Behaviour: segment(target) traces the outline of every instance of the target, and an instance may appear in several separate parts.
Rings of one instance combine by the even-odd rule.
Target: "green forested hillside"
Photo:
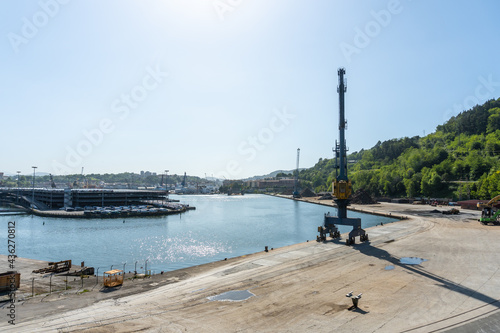
[[[488,199],[500,193],[500,97],[463,112],[437,127],[435,132],[424,137],[418,137],[395,139],[377,143],[373,148],[348,155],[349,165],[349,176],[353,183],[354,190],[364,189],[374,196],[405,197],[450,197],[458,200],[471,198]],[[335,175],[335,159],[320,159],[314,167],[300,172],[300,178],[304,184],[312,187],[316,192],[320,191],[331,190],[331,183]]]

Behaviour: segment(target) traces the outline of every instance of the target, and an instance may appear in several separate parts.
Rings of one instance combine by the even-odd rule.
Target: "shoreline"
[[[368,210],[364,208],[369,206],[373,209],[373,206],[380,205],[380,203],[375,204],[365,205],[355,204],[357,205],[349,205],[347,208],[348,211],[350,211],[362,213],[379,216],[397,219],[398,220],[405,220],[409,216],[392,214],[391,212],[387,212],[371,210]],[[297,201],[305,202],[330,207],[336,208],[335,202],[329,199],[325,200],[319,200],[318,197],[314,197],[294,198],[290,195],[270,194],[264,194],[266,195]]]

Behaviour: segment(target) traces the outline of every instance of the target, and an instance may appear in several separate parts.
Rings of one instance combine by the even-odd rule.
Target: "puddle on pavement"
[[[427,259],[420,258],[416,257],[404,257],[400,259],[400,263],[403,264],[412,265],[416,265],[420,264],[425,261],[427,261]]]
[[[214,296],[206,297],[211,301],[243,301],[253,296],[255,296],[255,294],[254,294],[248,290],[234,290],[236,291],[231,291],[227,292]]]
[[[396,267],[392,265],[391,265],[387,265],[385,268],[385,270],[392,270]]]

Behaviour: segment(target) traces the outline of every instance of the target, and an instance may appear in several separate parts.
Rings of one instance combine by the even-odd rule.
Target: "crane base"
[[[328,233],[332,239],[340,238],[340,233],[336,225],[345,225],[352,226],[353,230],[349,234],[348,238],[346,240],[346,245],[355,245],[355,239],[358,235],[360,238],[360,242],[364,242],[369,240],[368,235],[365,230],[361,228],[361,219],[357,218],[343,218],[330,216],[329,214],[325,214],[324,221],[324,226],[318,227],[319,234],[317,237],[317,242],[325,241]]]

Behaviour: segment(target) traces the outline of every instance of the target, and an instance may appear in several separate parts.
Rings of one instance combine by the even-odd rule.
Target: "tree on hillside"
[[[498,107],[494,107],[496,108],[491,108],[489,111],[490,114],[488,118],[487,127],[486,132],[489,133],[495,132],[495,131],[500,129],[500,108]]]
[[[500,99],[495,100],[490,100],[481,105],[474,106],[473,108],[463,112],[456,116],[452,117],[444,124],[437,127],[437,131],[441,131],[445,133],[451,133],[458,134],[460,133],[468,135],[479,134],[487,132],[487,128],[489,121],[488,119],[490,115],[489,110],[491,109],[500,107]]]
[[[446,185],[442,182],[442,178],[434,171],[425,167],[422,171],[421,192],[424,197],[436,197],[440,196],[445,189]]]
[[[288,173],[288,174],[281,172],[277,174],[275,178],[289,178],[293,176],[292,173]]]
[[[422,174],[420,173],[416,173],[409,176],[410,177],[404,179],[403,183],[405,187],[407,197],[416,197],[421,195],[421,188]]]

